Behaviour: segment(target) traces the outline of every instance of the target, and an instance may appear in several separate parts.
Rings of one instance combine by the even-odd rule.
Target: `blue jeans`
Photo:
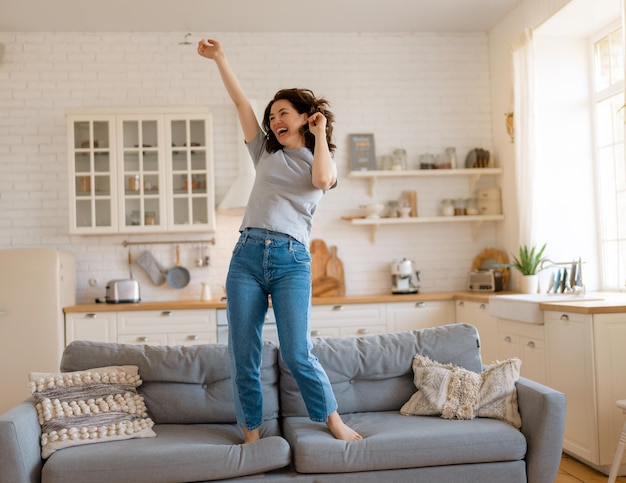
[[[312,421],[326,422],[329,415],[338,408],[328,377],[317,359],[311,352],[312,346],[309,323],[311,299],[310,253],[308,247],[288,235],[263,229],[247,228],[242,233],[233,251],[226,282],[227,308],[229,327],[229,347],[237,423],[251,431],[262,424],[262,390],[260,378],[260,370],[262,358],[262,330],[268,307],[268,297],[270,294],[275,315],[282,357],[297,383]]]

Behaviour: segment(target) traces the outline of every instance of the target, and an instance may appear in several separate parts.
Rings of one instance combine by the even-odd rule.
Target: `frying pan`
[[[185,287],[189,284],[190,280],[190,275],[189,271],[185,268],[181,266],[180,257],[180,250],[178,244],[176,247],[176,262],[175,266],[169,269],[166,276],[167,283],[173,288],[179,289]]]

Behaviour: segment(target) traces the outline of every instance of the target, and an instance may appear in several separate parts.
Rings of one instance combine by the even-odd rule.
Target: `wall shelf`
[[[371,241],[375,243],[377,233],[379,226],[384,225],[416,224],[431,223],[465,223],[470,222],[473,224],[472,231],[473,237],[476,237],[477,231],[481,224],[485,222],[496,221],[502,221],[505,215],[499,214],[498,215],[452,216],[417,217],[411,218],[354,218],[349,221],[354,225],[365,225],[371,227]]]

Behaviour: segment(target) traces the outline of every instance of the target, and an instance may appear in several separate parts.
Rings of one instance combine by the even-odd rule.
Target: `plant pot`
[[[539,275],[535,274],[536,275],[523,275],[519,280],[519,292],[526,294],[534,294],[538,292]]]

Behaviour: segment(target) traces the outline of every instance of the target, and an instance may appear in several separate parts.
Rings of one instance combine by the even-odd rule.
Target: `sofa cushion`
[[[221,423],[231,423],[236,421],[227,345],[220,344],[207,344],[191,346],[159,346],[137,345],[83,341],[74,341],[65,348],[61,363],[61,371],[77,371],[99,366],[120,365],[138,365],[143,382],[138,391],[143,395],[151,417],[156,424]],[[277,349],[273,343],[265,341],[263,349],[263,360],[261,370],[263,397],[263,420],[278,418],[278,382]]]
[[[30,389],[35,399],[39,422],[42,428],[41,441],[41,455],[44,460],[57,450],[74,446],[146,437],[154,437],[153,422],[148,416],[143,397],[137,393],[136,387],[141,384],[137,366],[110,366],[81,371],[61,373],[29,373]]]
[[[443,363],[451,363],[479,373],[481,366],[478,334],[474,326],[467,324],[453,324],[408,332],[383,334],[357,338],[322,338],[314,341],[313,352],[319,359],[331,382],[341,413],[399,410],[415,391],[411,361],[416,352]],[[293,377],[281,358],[279,362],[281,378],[281,411],[284,416],[307,416],[306,408]]]
[[[121,483],[210,481],[259,473],[290,465],[291,457],[289,445],[282,437],[270,436],[278,431],[276,420],[264,424],[261,428],[264,437],[259,441],[245,445],[241,444],[241,430],[234,424],[154,425],[157,438],[122,441],[112,444],[99,444],[70,448],[53,454],[43,467],[42,480],[48,483],[65,483],[73,481],[88,481],[92,483]],[[268,431],[264,430],[264,425],[269,425]]]
[[[289,417],[284,420],[283,429],[285,437],[291,445],[296,471],[303,473],[324,473],[378,470],[522,460],[527,452],[526,440],[520,431],[505,423],[494,419],[450,420],[429,416],[406,417],[395,411],[383,412],[374,412],[343,415],[344,421],[363,436],[363,440],[348,443],[334,438],[323,423],[312,422],[306,417]]]
[[[447,419],[472,419],[476,417],[490,417],[505,421],[517,428],[521,428],[521,419],[518,409],[516,383],[519,379],[521,362],[519,358],[514,358],[492,364],[480,374],[449,364],[441,364],[424,356],[416,355],[413,360],[414,380],[417,391],[401,409],[403,415],[440,415]]]

